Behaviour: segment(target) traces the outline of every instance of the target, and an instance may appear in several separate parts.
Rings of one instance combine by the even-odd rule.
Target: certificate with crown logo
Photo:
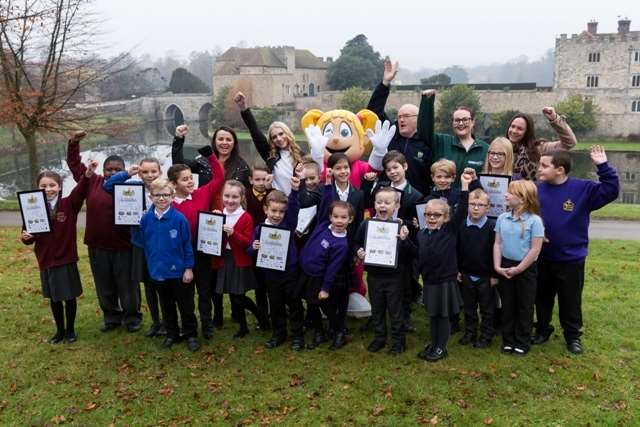
[[[217,256],[222,255],[223,241],[223,227],[225,220],[225,216],[222,214],[218,214],[204,211],[200,211],[198,214],[195,241],[197,242],[196,246],[196,250],[206,254]]]
[[[262,224],[260,228],[259,238],[260,242],[260,248],[257,253],[256,264],[257,267],[281,271],[285,271],[291,234],[289,229]]]
[[[113,193],[114,221],[114,225],[135,226],[140,225],[140,221],[146,209],[146,205],[145,189],[143,183],[126,183],[122,184],[115,184]]]
[[[479,174],[479,181],[484,191],[488,194],[490,206],[487,216],[492,218],[496,218],[501,214],[507,211],[507,207],[505,198],[511,178],[510,176],[490,174]]]
[[[365,253],[364,264],[367,265],[382,267],[396,268],[398,263],[398,237],[400,229],[400,223],[397,221],[387,221],[372,219],[367,222],[364,247]]]
[[[51,232],[51,222],[49,214],[48,204],[44,190],[35,190],[31,191],[23,191],[17,193],[24,228],[26,232],[33,235],[47,233]]]

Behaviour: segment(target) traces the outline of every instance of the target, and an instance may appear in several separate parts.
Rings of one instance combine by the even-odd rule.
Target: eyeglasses
[[[158,194],[154,194],[151,196],[157,199],[167,199],[171,198],[172,195],[167,193],[162,193]]]
[[[468,206],[472,208],[477,209],[488,206],[487,204],[477,203],[469,203]]]
[[[403,119],[405,120],[413,117],[417,117],[417,114],[402,114],[404,115],[399,115],[397,116],[398,120],[402,120]]]
[[[502,158],[506,157],[506,153],[500,152],[496,152],[490,151],[489,153],[488,151],[488,156],[491,157],[495,157]]]
[[[429,212],[425,212],[425,217],[438,219],[439,218],[440,218],[444,215],[441,213]]]
[[[459,118],[453,119],[454,124],[467,124],[471,122],[473,118],[467,117],[464,118]]]

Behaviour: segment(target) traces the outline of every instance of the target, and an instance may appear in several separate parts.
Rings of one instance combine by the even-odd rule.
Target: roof
[[[287,68],[284,61],[285,55],[285,47],[265,47],[243,48],[232,47],[219,56],[216,61],[219,65],[218,74],[237,74],[240,67],[247,66],[264,67]],[[322,59],[315,56],[309,50],[303,49],[294,49],[295,55],[295,67],[305,69],[325,69],[329,66]]]

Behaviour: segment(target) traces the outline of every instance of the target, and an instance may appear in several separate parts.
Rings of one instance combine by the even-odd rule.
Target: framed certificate
[[[297,226],[295,231],[300,234],[304,234],[308,229],[311,223],[315,217],[317,212],[317,205],[316,205],[305,208],[299,209]]]
[[[33,235],[38,234],[49,233],[52,229],[51,220],[49,214],[49,207],[44,190],[33,190],[31,191],[22,191],[17,193],[24,229],[28,233]]]
[[[291,237],[291,231],[282,227],[278,227],[262,224],[260,228],[259,238],[260,242],[260,248],[257,254],[256,265],[257,267],[281,271],[285,271],[289,245]]]
[[[424,214],[425,212],[425,208],[427,204],[426,202],[422,203],[419,203],[415,205],[416,213],[416,217],[418,221],[420,230],[425,229],[426,227],[426,219]]]
[[[223,247],[223,227],[225,220],[225,216],[222,214],[218,214],[199,210],[197,219],[196,236],[196,250],[209,255],[221,256]]]
[[[372,219],[367,222],[364,247],[365,253],[364,264],[374,266],[396,268],[398,261],[398,236],[400,228],[400,223],[396,221],[385,221]]]
[[[125,183],[114,185],[113,197],[114,201],[114,225],[136,226],[140,224],[141,218],[145,212],[146,208],[146,202],[145,189],[143,183]]]
[[[480,183],[485,191],[489,196],[490,207],[487,216],[489,217],[496,218],[501,214],[507,211],[507,207],[505,199],[505,194],[507,193],[509,184],[511,180],[511,176],[488,174],[479,174]]]

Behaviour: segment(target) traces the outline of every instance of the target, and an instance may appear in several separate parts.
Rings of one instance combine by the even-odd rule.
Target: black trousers
[[[533,324],[533,315],[537,283],[537,267],[535,261],[530,267],[520,274],[509,279],[505,277],[501,277],[499,283],[499,288],[502,304],[502,328],[503,345],[507,346],[517,347],[527,351],[530,347],[530,343]],[[519,262],[510,260],[503,258],[501,264],[504,268],[516,266]]]
[[[537,332],[543,334],[549,335],[553,330],[551,323],[555,297],[558,296],[559,316],[565,339],[567,342],[581,338],[583,325],[581,304],[584,281],[584,261],[573,263],[565,263],[540,260],[538,264],[539,271],[536,304]]]
[[[151,281],[159,295],[163,318],[167,332],[167,337],[177,339],[182,331],[182,335],[186,338],[197,337],[197,320],[194,311],[194,299],[195,287],[193,283],[186,284],[180,279],[171,279],[163,281]],[[179,310],[182,323],[182,329],[178,324],[178,312]]]
[[[270,277],[270,273],[266,273],[266,272],[259,268],[254,268],[254,275],[256,280],[255,297],[255,301],[258,308],[261,313],[265,318],[269,318],[270,309],[268,296],[268,290],[266,280],[268,274]]]
[[[287,336],[287,308],[288,310],[291,335],[295,338],[303,337],[303,331],[304,311],[302,303],[302,293],[297,271],[290,272],[269,272],[264,275],[266,291],[268,296],[273,332],[273,337],[284,338]]]
[[[329,293],[329,298],[320,301],[320,307],[327,317],[329,321],[329,328],[334,333],[344,332],[346,328],[346,315],[348,307],[349,297],[349,288],[346,286],[334,286]]]
[[[406,289],[402,281],[402,277],[396,274],[377,275],[373,273],[369,273],[367,277],[370,302],[371,302],[372,318],[375,340],[386,341],[387,333],[387,328],[386,315],[388,311],[391,330],[391,337],[393,342],[404,342],[403,324],[404,320],[403,299]]]
[[[401,305],[403,324],[404,327],[408,327],[412,325],[411,316],[412,311],[411,307],[414,300],[415,301],[416,294],[413,275],[410,268],[406,268],[399,272],[401,291]]]
[[[194,279],[196,289],[198,296],[198,309],[201,326],[204,329],[212,326],[212,304],[214,293],[212,286],[212,275],[211,256],[194,250],[195,256]]]
[[[478,309],[481,317],[480,329],[480,337],[484,339],[492,339],[495,333],[494,326],[495,296],[494,289],[490,285],[489,278],[481,278],[476,281],[472,281],[467,274],[463,274],[462,293],[464,304],[464,314],[465,334],[477,336],[479,322],[478,315]]]
[[[132,255],[130,251],[107,250],[89,247],[88,249],[90,264],[95,285],[98,301],[103,314],[105,324],[121,324],[134,325],[140,323],[142,319],[142,315],[140,311],[140,303],[141,297],[139,285],[131,280]]]

